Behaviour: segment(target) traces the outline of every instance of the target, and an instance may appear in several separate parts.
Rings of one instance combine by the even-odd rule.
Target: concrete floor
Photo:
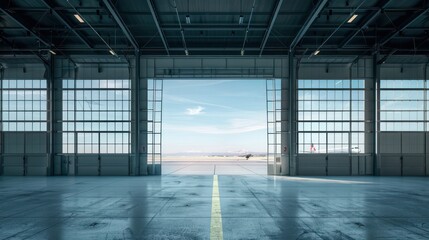
[[[162,174],[167,175],[171,174],[178,175],[242,175],[267,175],[267,161],[262,161],[242,160],[240,161],[163,161],[162,168]]]
[[[0,177],[0,239],[210,239],[214,179],[213,175],[170,175],[161,176],[133,177]],[[223,239],[409,239],[429,239],[429,195],[428,178],[396,177],[270,177],[255,174],[251,175],[218,175]]]

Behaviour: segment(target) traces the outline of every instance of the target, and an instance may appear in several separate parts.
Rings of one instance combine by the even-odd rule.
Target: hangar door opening
[[[157,84],[155,80],[150,80],[148,87],[149,118],[148,153],[148,164],[157,159],[156,152],[151,152],[151,144],[160,144],[159,147],[152,147],[154,151],[159,151],[159,159],[162,155],[162,174],[267,174],[267,91],[267,79],[191,79],[169,79]],[[161,104],[152,104],[162,91]],[[162,118],[162,132],[156,133],[160,129],[156,127]],[[153,90],[157,86],[163,86],[163,91]],[[158,108],[162,107],[161,113],[157,114]],[[150,127],[152,120],[154,128]],[[154,114],[150,113],[154,108]],[[270,121],[274,120],[269,116]],[[152,114],[155,118],[151,119]]]

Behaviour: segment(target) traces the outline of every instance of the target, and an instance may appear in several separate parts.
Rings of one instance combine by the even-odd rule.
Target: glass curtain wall
[[[304,154],[319,153],[365,153],[364,135],[365,129],[364,122],[364,108],[365,104],[364,79],[351,79],[335,80],[329,79],[307,80],[299,79],[298,84],[298,153]]]
[[[424,80],[380,80],[380,131],[425,131],[426,127],[427,114],[427,91]]]
[[[130,131],[131,111],[130,80],[99,80],[83,79],[73,80],[65,79],[63,82],[63,153],[94,154],[112,153],[121,154],[130,153]]]
[[[1,105],[2,103],[2,131],[10,131],[14,132],[21,131],[32,131],[36,132],[43,131],[47,131],[47,81],[43,79],[30,79],[26,80],[4,79],[2,82]]]

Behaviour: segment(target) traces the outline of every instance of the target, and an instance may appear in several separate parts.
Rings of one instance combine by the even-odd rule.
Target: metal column
[[[0,62],[0,176],[3,175],[3,147],[4,143],[3,138],[3,126],[2,122],[3,108],[2,110],[3,104],[3,99],[2,95],[3,91],[3,85],[4,69],[2,64]]]
[[[137,94],[136,101],[138,101],[138,105],[136,111],[137,117],[136,122],[137,128],[136,135],[137,133],[138,143],[137,149],[138,153],[138,158],[136,158],[137,164],[137,171],[136,175],[148,175],[147,161],[148,143],[147,145],[148,133],[148,97],[148,79],[141,79],[141,71],[140,54],[138,54],[138,60],[136,60],[136,79],[137,87],[135,90]]]
[[[47,175],[54,175],[55,152],[54,146],[56,139],[54,135],[54,89],[56,88],[54,78],[54,68],[55,56],[51,55],[49,60],[49,64],[45,66],[46,70],[48,74],[44,74],[47,76],[47,80],[48,94],[47,93],[48,106],[47,119],[49,139],[48,150],[49,162],[48,166]]]
[[[280,175],[290,175],[290,158],[287,150],[291,148],[288,145],[290,135],[288,120],[289,120],[288,116],[289,104],[288,95],[289,83],[288,78],[282,78],[281,81],[281,112],[280,116],[281,130],[281,150],[280,148],[281,154],[281,168]]]
[[[141,153],[140,144],[140,112],[139,114],[140,108],[140,100],[139,96],[140,90],[140,54],[137,50],[135,54],[134,78],[132,78],[132,90],[133,98],[132,96],[133,104],[132,103],[133,109],[132,113],[133,117],[132,125],[133,123],[132,132],[133,136],[132,137],[132,152],[134,156],[134,161],[131,162],[130,171],[130,175],[140,175],[140,151]]]
[[[289,154],[289,175],[293,176],[298,174],[297,167],[296,151],[297,143],[297,131],[296,120],[297,100],[296,96],[297,90],[296,92],[297,81],[295,71],[295,67],[297,67],[294,62],[294,51],[289,51],[289,62],[288,66],[289,76],[289,84],[288,89],[289,99],[289,103],[288,120],[289,126],[288,130],[289,134],[289,140],[287,145]]]
[[[379,102],[380,96],[379,86],[380,82],[380,67],[378,64],[378,54],[374,54],[372,61],[373,78],[372,87],[372,99],[369,101],[373,100],[372,104],[373,108],[371,112],[372,113],[373,127],[372,131],[373,135],[372,137],[373,141],[373,175],[380,175],[380,168],[378,160],[379,150],[379,135],[380,123],[379,119],[380,100]]]

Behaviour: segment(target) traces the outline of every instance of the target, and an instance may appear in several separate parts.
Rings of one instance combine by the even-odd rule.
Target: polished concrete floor
[[[135,177],[0,177],[0,239],[209,239],[211,228],[214,180],[214,175],[180,175],[170,174],[161,176]],[[252,175],[219,175],[217,184],[219,192],[221,224],[222,239],[429,239],[429,191],[428,178],[396,177],[273,177],[254,174]]]
[[[267,161],[238,160],[236,161],[163,161],[162,167],[162,171],[164,175],[174,174],[175,175],[242,175],[267,175]]]

